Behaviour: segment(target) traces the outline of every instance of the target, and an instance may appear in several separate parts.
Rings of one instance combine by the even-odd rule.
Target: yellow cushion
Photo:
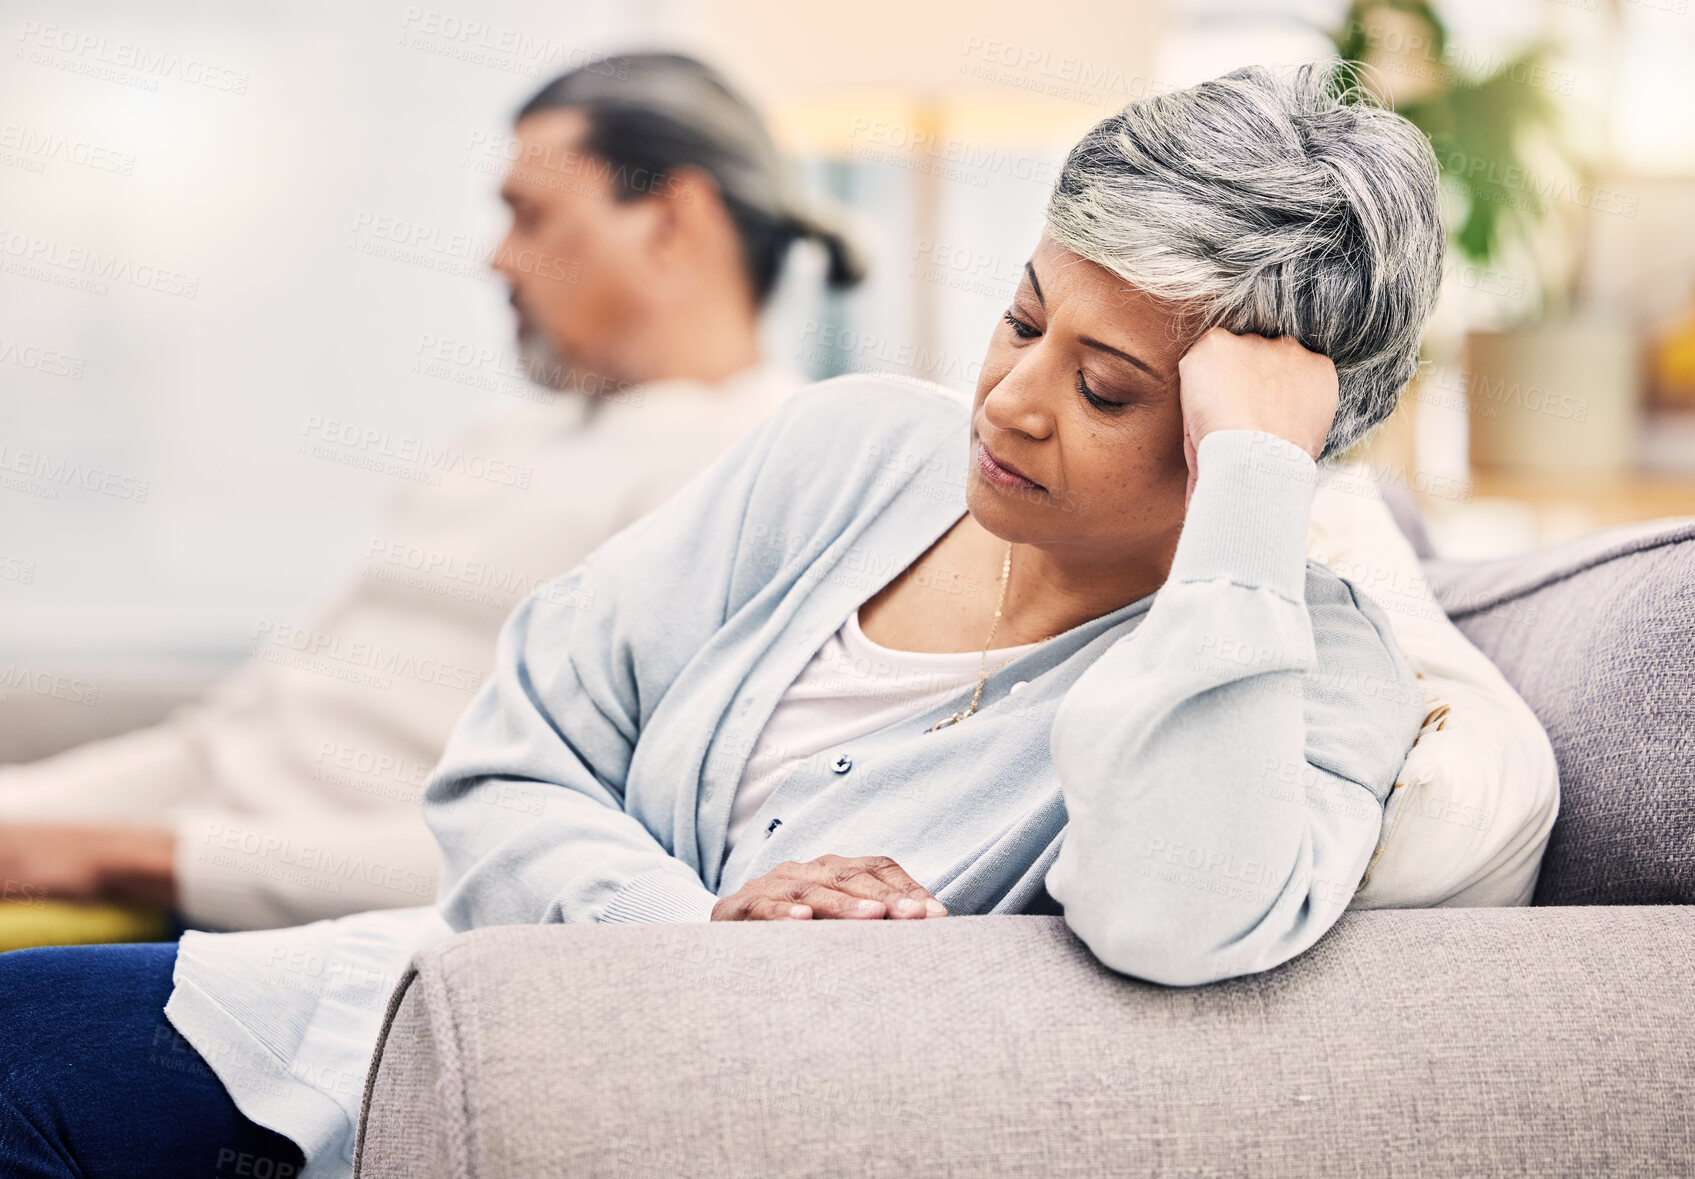
[[[84,905],[33,899],[0,901],[0,952],[39,946],[169,940],[172,931],[167,915],[153,911],[104,904]]]

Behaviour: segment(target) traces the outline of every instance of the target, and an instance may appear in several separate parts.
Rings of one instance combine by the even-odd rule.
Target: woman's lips
[[[990,482],[998,486],[1016,490],[1041,489],[1041,485],[1036,483],[1016,470],[996,460],[983,442],[979,440],[976,445],[976,455],[979,469]]]

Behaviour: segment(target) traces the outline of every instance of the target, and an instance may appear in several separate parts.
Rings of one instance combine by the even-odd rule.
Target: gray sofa
[[[357,1161],[366,1178],[647,1175],[1668,1176],[1695,1176],[1695,519],[1618,529],[1520,558],[1475,564],[1428,560],[1425,566],[1449,615],[1497,663],[1548,727],[1562,774],[1562,804],[1532,908],[1351,911],[1310,952],[1271,972],[1195,988],[1166,988],[1107,971],[1055,916],[954,917],[930,922],[504,927],[469,932],[422,954],[396,992],[368,1083]]]

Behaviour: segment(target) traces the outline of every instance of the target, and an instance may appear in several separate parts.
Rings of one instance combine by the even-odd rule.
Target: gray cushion
[[[1560,812],[1551,836],[1533,904],[1544,905],[1695,903],[1695,520],[1682,519],[1616,528],[1528,555],[1487,562],[1428,561],[1424,566],[1438,600],[1463,632],[1496,663],[1546,727],[1558,761],[1561,786]]]
[[[426,952],[397,1012],[392,1042],[432,1046],[426,1068],[385,1087],[381,1073],[403,1062],[385,1050],[370,1107],[362,1176],[834,1175],[1089,1176],[1529,1176],[1695,1175],[1688,1094],[1695,1083],[1695,907],[1352,910],[1308,953],[1271,972],[1192,989],[1158,987],[1105,970],[1057,917],[952,917],[932,921],[501,927],[472,931]]]

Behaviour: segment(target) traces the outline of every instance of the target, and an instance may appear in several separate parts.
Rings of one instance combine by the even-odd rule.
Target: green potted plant
[[[1425,0],[1354,0],[1342,28],[1331,35],[1340,57],[1355,66],[1346,76],[1416,124],[1429,137],[1438,159],[1451,227],[1451,263],[1447,281],[1518,296],[1526,310],[1520,320],[1499,331],[1474,331],[1465,336],[1459,370],[1443,381],[1450,395],[1463,394],[1467,405],[1472,467],[1522,473],[1615,472],[1629,466],[1634,454],[1638,394],[1637,343],[1627,325],[1579,303],[1589,215],[1620,211],[1621,194],[1602,188],[1566,143],[1561,97],[1574,91],[1575,76],[1556,67],[1554,45],[1541,41],[1512,56],[1484,61],[1453,52],[1443,21]],[[1535,267],[1535,287],[1498,269],[1503,254],[1514,241],[1527,247]],[[1561,244],[1569,264],[1557,263]]]

